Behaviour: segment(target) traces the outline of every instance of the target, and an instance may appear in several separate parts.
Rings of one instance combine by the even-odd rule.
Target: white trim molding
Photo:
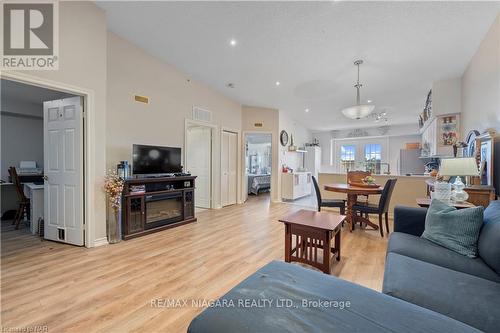
[[[105,245],[109,245],[109,243],[107,239],[107,237],[101,237],[103,238],[98,238],[94,240],[94,247],[105,246]]]
[[[95,222],[98,218],[98,214],[96,211],[95,194],[98,189],[98,182],[95,175],[96,165],[95,153],[96,147],[95,96],[95,91],[70,85],[18,72],[4,71],[0,73],[0,78],[27,84],[69,93],[84,97],[84,126],[85,130],[84,135],[84,194],[84,212],[85,234],[85,247],[89,248],[96,246],[95,231]]]

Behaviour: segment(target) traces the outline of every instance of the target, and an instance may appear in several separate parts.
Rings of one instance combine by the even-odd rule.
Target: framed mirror
[[[482,185],[493,186],[493,177],[494,149],[494,145],[495,131],[486,131],[486,132],[476,137],[476,150],[478,154],[477,158],[479,167],[480,177],[480,184]]]

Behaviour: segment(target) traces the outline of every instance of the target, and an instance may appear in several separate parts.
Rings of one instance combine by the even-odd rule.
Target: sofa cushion
[[[456,208],[438,200],[432,200],[431,204],[427,212],[424,231],[422,237],[456,252],[469,257],[473,257],[477,256],[477,243],[483,222],[483,208],[482,206],[457,210]]]
[[[471,275],[455,271],[395,253],[389,253],[386,259],[383,288],[383,292],[387,294],[437,312],[465,323],[478,329],[488,332],[497,332],[500,325],[500,307],[498,306],[500,298],[500,284]]]
[[[430,263],[448,268],[457,271],[491,280],[496,282],[500,282],[500,276],[492,269],[479,257],[473,258],[466,257],[423,238],[403,233],[395,232],[390,235],[388,247],[387,251],[407,256]]]
[[[484,222],[478,242],[478,246],[479,254],[485,262],[497,272],[500,274],[500,201],[492,201],[484,212]]]
[[[228,306],[214,306],[206,309],[191,322],[188,329],[188,333],[251,332],[337,332],[368,332],[372,333],[381,332],[478,332],[474,328],[440,314],[369,289],[298,265],[274,261],[265,266],[236,286],[220,299],[218,303]],[[238,305],[242,302],[263,302],[263,300],[274,301],[271,305],[264,306]],[[329,303],[317,304],[326,301],[350,301],[349,305],[342,308]],[[279,306],[278,300],[293,302]],[[231,300],[236,305],[231,306]]]

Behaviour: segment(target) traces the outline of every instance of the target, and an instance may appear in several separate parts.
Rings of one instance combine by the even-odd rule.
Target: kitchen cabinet
[[[312,185],[311,172],[295,172],[291,173],[282,173],[282,199],[287,200],[294,200],[306,196],[311,195],[312,191]]]
[[[456,113],[452,114],[442,115],[429,119],[424,125],[421,130],[422,140],[422,157],[453,157],[453,143],[459,140],[459,127],[460,115]]]

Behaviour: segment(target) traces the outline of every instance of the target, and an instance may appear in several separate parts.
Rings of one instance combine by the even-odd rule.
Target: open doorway
[[[269,195],[271,188],[271,175],[274,170],[272,170],[272,133],[246,133],[244,141],[245,145],[245,176],[244,183],[246,187],[245,193],[246,197],[251,196]]]
[[[185,168],[191,175],[196,176],[195,207],[199,208],[206,209],[212,208],[213,202],[212,187],[213,189],[213,151],[214,127],[195,123],[186,123],[185,134]]]
[[[80,246],[85,245],[84,225],[84,176],[83,97],[64,92],[10,80],[1,79],[1,163],[0,161],[2,231],[13,231],[9,234],[2,232],[2,238],[10,236],[17,237],[19,233]]]

